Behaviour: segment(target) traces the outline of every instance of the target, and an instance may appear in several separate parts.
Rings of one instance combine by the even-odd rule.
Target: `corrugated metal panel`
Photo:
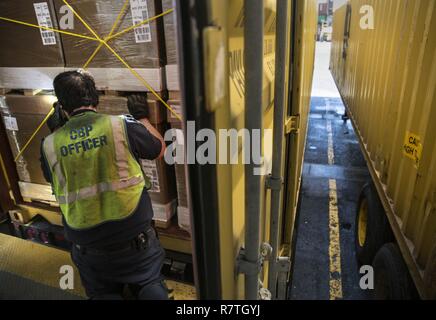
[[[295,33],[292,39],[292,46],[295,46],[293,78],[289,82],[289,101],[293,104],[286,116],[300,115],[300,133],[288,136],[292,143],[287,155],[292,166],[288,171],[289,191],[286,195],[288,202],[287,211],[282,214],[282,219],[277,227],[281,230],[286,228],[283,245],[289,247],[294,220],[302,167],[307,128],[307,115],[309,110],[314,58],[317,11],[317,0],[296,0],[293,7],[296,19],[289,24],[295,24]],[[236,274],[235,260],[240,248],[244,246],[245,217],[245,166],[240,160],[238,165],[217,165],[220,234],[220,244],[222,295],[224,299],[244,298],[244,276]],[[212,14],[220,17],[228,23],[222,26],[227,40],[226,44],[229,58],[227,76],[224,80],[225,84],[219,89],[209,93],[225,97],[226,102],[219,108],[215,110],[215,130],[234,128],[238,130],[245,128],[245,112],[251,112],[245,105],[244,99],[245,73],[243,60],[244,52],[244,29],[243,0],[218,0],[221,10],[212,10]],[[274,107],[275,53],[276,0],[268,0],[263,2],[265,7],[264,62],[264,118],[263,128],[273,129]],[[269,242],[270,212],[270,192],[265,188],[259,196],[262,200],[261,235],[262,241]],[[271,163],[273,144],[272,137],[264,137],[265,152],[264,157],[265,163]],[[267,263],[263,271],[263,284],[267,287],[268,281]],[[238,157],[242,159],[242,148]],[[286,64],[285,69],[292,67]]]
[[[284,243],[290,246],[292,240],[301,179],[308,128],[308,117],[310,109],[310,104],[315,56],[315,39],[317,31],[317,17],[318,13],[316,1],[298,1],[297,6],[295,32],[293,40],[294,52],[293,65],[292,94],[291,98],[292,103],[290,115],[299,117],[299,130],[297,134],[292,134],[289,138],[290,142],[289,153],[288,183],[287,208],[285,226]]]
[[[436,177],[434,173],[436,169],[436,101],[435,97],[436,75],[436,0],[352,0],[335,11],[331,65],[331,70],[360,137],[366,154],[370,161],[370,168],[378,183],[386,207],[407,263],[422,295],[428,296],[436,293]],[[372,6],[374,10],[374,29],[365,29],[365,14],[360,12],[363,6]],[[350,30],[348,42],[346,34],[347,10],[351,10]]]

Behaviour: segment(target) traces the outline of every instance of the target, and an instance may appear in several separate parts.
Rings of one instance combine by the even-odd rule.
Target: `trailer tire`
[[[392,242],[394,239],[389,223],[375,187],[372,182],[364,186],[360,196],[356,213],[355,228],[355,241],[356,255],[359,265],[370,265],[372,262],[379,249],[386,243]]]
[[[383,246],[376,255],[373,263],[375,279],[375,283],[374,300],[409,300],[418,299],[419,297],[410,274],[401,254],[399,247],[393,243],[388,243]]]

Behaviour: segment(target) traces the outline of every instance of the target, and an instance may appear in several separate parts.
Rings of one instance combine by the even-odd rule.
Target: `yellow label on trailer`
[[[408,132],[406,134],[405,141],[403,149],[404,153],[404,155],[411,159],[415,161],[417,166],[418,166],[421,158],[423,146],[422,147],[421,139],[418,135]]]

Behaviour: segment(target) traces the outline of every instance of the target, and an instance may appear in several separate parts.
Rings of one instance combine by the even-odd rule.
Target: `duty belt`
[[[125,251],[129,249],[139,249],[137,250],[146,249],[150,246],[150,241],[157,238],[157,233],[153,227],[148,227],[145,231],[141,233],[133,239],[127,242],[120,243],[100,248],[87,247],[78,245],[73,245],[79,252],[83,254],[100,255],[112,254]]]

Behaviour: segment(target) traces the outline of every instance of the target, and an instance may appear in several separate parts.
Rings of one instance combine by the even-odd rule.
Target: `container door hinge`
[[[288,118],[285,124],[286,134],[292,134],[290,133],[298,134],[300,129],[300,115],[295,115],[297,116],[292,116]]]
[[[279,257],[277,260],[277,279],[278,283],[277,288],[277,299],[280,300],[285,300],[287,299],[288,289],[288,283],[289,275],[291,271],[291,259],[288,257]]]
[[[260,249],[260,253],[258,262],[253,262],[246,260],[245,252],[245,248],[241,248],[238,255],[237,260],[237,270],[238,274],[247,274],[249,275],[258,274],[262,271],[263,262],[270,259],[272,255],[273,250],[270,244],[265,242],[261,244]]]
[[[268,175],[265,181],[266,187],[266,188],[272,190],[281,190],[283,186],[283,182],[284,182],[282,177],[277,178],[272,176],[273,175]]]
[[[240,274],[253,275],[258,274],[260,273],[262,268],[263,259],[261,256],[258,261],[254,262],[246,260],[245,252],[245,248],[241,248],[236,262],[237,273]]]

